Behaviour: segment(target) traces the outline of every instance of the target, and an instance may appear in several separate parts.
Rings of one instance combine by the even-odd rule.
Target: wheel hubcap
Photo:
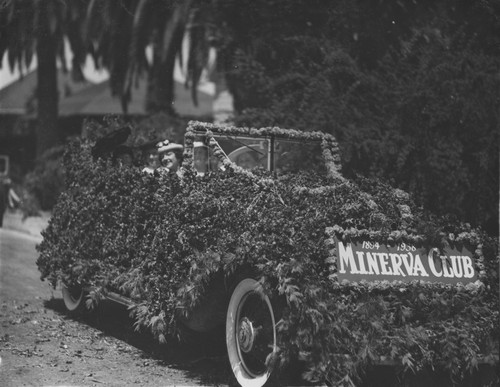
[[[245,353],[249,353],[252,349],[254,344],[255,338],[255,331],[252,323],[247,317],[243,317],[239,322],[238,337],[238,341],[241,351]]]
[[[274,313],[272,305],[259,283],[252,279],[243,279],[234,290],[229,303],[226,321],[226,339],[230,364],[233,372],[239,384],[245,387],[262,387],[268,379],[274,364],[272,356],[276,351],[276,334]]]
[[[82,294],[82,290],[80,289],[74,288],[70,288],[69,291],[71,299],[75,302],[79,300]]]

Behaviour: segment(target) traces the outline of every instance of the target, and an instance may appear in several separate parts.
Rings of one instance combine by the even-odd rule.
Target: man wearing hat
[[[172,172],[176,172],[180,166],[182,161],[183,146],[180,144],[172,143],[167,140],[158,143],[156,144],[161,166],[157,169],[161,171]]]
[[[156,142],[151,143],[147,143],[141,147],[144,155],[144,163],[145,165],[141,171],[150,174],[154,174],[154,171],[158,168],[160,164],[157,145],[156,147]]]
[[[125,145],[120,145],[114,149],[113,152],[113,161],[119,165],[122,166],[126,166],[130,167],[134,165],[134,157],[133,152],[131,148]]]

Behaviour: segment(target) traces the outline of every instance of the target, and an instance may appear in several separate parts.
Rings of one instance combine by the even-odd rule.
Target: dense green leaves
[[[498,144],[500,101],[498,36],[500,31],[498,2],[441,1],[437,2],[320,2],[321,17],[312,17],[312,7],[305,10],[302,1],[289,2],[291,15],[302,10],[303,23],[285,20],[278,13],[269,15],[272,20],[252,18],[252,44],[239,44],[229,75],[236,98],[236,123],[257,126],[277,125],[305,130],[321,130],[336,135],[340,143],[345,173],[384,178],[392,184],[411,192],[418,204],[430,211],[441,214],[450,213],[475,225],[484,227],[493,235],[498,235]],[[243,33],[236,22],[228,25],[237,37]],[[242,14],[258,13],[252,6],[241,9]],[[266,28],[272,28],[273,33],[265,35]]]
[[[44,279],[55,285],[59,281],[93,287],[92,299],[97,302],[100,293],[110,288],[138,301],[134,311],[137,327],[148,327],[162,343],[177,332],[178,325],[202,301],[215,277],[230,291],[232,280],[243,272],[250,273],[262,282],[271,296],[283,300],[283,318],[278,322],[280,357],[282,363],[297,357],[306,363],[306,379],[335,383],[343,379],[355,380],[375,362],[389,358],[409,372],[418,372],[432,366],[442,368],[456,381],[472,371],[479,360],[489,358],[498,344],[498,259],[496,243],[478,231],[445,219],[432,220],[423,216],[407,194],[379,182],[360,178],[355,181],[337,180],[330,186],[312,176],[286,176],[273,182],[229,169],[199,177],[187,170],[183,177],[143,174],[138,170],[115,167],[101,160],[92,160],[88,146],[75,146],[65,157],[67,187],[57,204],[39,249],[38,265]],[[439,247],[454,234],[482,247],[475,254],[483,284],[465,287],[413,282],[408,284],[339,284],[335,276],[335,262],[330,259],[327,226],[352,237],[366,229],[382,241],[397,231],[400,238],[419,238]]]

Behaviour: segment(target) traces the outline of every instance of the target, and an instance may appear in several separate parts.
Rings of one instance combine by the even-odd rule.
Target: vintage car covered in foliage
[[[74,143],[65,155],[66,189],[55,208],[39,250],[38,265],[42,278],[55,287],[61,285],[65,305],[70,312],[93,307],[106,297],[128,305],[138,327],[148,327],[160,342],[166,342],[184,329],[206,332],[225,324],[228,359],[237,382],[243,386],[261,386],[283,366],[297,359],[302,366],[304,380],[332,384],[358,381],[375,364],[389,362],[400,369],[402,377],[439,368],[453,383],[468,378],[481,363],[498,363],[498,241],[465,224],[424,214],[405,192],[378,181],[357,177],[347,178],[342,175],[338,144],[333,136],[322,133],[269,128],[245,128],[190,122],[185,134],[182,166],[176,174],[144,174],[139,168],[119,167],[102,158],[92,157],[92,142]]]

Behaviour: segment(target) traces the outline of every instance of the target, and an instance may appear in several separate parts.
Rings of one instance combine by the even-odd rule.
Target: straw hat
[[[169,140],[165,140],[157,143],[156,146],[158,153],[165,153],[169,151],[176,150],[181,150],[183,149],[183,145],[169,142]]]

